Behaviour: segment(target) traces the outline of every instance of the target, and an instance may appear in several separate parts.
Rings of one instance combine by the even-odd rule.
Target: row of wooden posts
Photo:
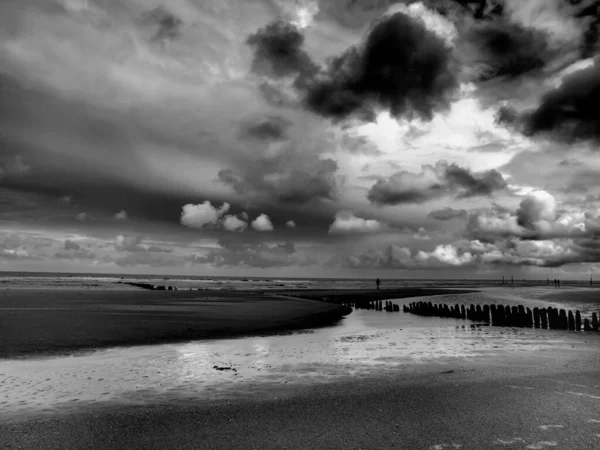
[[[390,301],[370,301],[364,302],[342,302],[342,305],[350,307],[354,307],[356,309],[365,309],[381,311],[394,312],[399,312],[400,310],[399,305],[394,304]]]
[[[426,316],[431,316],[464,319],[489,323],[495,326],[532,327],[546,329],[556,329],[582,331],[600,331],[599,326],[598,315],[593,312],[591,320],[584,318],[583,323],[579,310],[574,312],[550,307],[541,309],[536,307],[532,310],[521,305],[517,306],[489,305],[471,305],[467,308],[463,305],[434,304],[422,301],[403,306],[403,312]]]

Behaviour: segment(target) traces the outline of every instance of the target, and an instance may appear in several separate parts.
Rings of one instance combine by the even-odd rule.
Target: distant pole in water
[[[511,276],[511,285],[515,284],[514,283],[514,278],[515,277]]]
[[[378,291],[379,289],[380,283],[381,283],[379,278],[376,279],[376,285]]]

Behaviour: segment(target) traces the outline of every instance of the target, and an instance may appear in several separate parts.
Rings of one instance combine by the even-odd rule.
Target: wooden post
[[[490,306],[488,305],[484,305],[483,310],[483,318],[486,323],[490,323]]]
[[[597,314],[594,312],[592,315],[592,329],[595,331],[599,331],[599,323]]]
[[[466,312],[465,305],[461,305],[461,317],[462,319],[466,319]]]
[[[483,319],[483,314],[482,310],[481,305],[477,305],[476,310],[476,320],[478,321],[482,321]]]
[[[547,310],[544,308],[543,307],[540,311],[540,324],[542,329],[550,328],[548,326],[548,324]]]
[[[505,310],[503,305],[497,305],[497,310],[498,322],[499,326],[505,326],[506,324]]]
[[[491,325],[494,326],[498,326],[498,314],[497,309],[495,304],[492,304],[490,309],[491,315]]]
[[[564,330],[568,329],[568,321],[566,311],[563,309],[561,309],[559,313],[559,318],[560,316],[559,323],[559,328]]]
[[[511,316],[513,324],[513,326],[520,327],[520,318],[518,308],[517,306],[512,306],[511,309]]]
[[[525,309],[523,305],[519,305],[518,308],[518,318],[519,316],[518,323],[519,321],[518,326],[521,327],[526,327],[527,322]]]
[[[510,306],[507,305],[505,308],[505,326],[513,326],[513,322],[512,313]]]
[[[549,306],[548,311],[548,321],[549,325],[548,328],[551,329],[557,329],[557,321],[555,315],[555,309]]]
[[[540,328],[540,315],[539,308],[535,307],[533,310],[534,320],[534,327],[536,328]]]
[[[575,319],[573,313],[569,309],[568,314],[568,329],[572,331],[575,330]]]
[[[529,328],[533,327],[533,320],[532,311],[529,307],[527,308],[526,309],[526,326]]]
[[[584,331],[591,331],[592,329],[590,325],[589,319],[586,318],[584,321]]]
[[[576,310],[575,317],[575,329],[576,331],[580,331],[582,322],[581,315],[579,311],[580,310]]]
[[[476,320],[475,309],[474,305],[472,303],[469,308],[470,320],[474,321]]]

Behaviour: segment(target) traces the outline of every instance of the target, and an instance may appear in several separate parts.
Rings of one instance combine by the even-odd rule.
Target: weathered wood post
[[[448,318],[449,316],[450,318],[450,312],[449,308],[447,304],[445,304],[444,307],[444,317]]]
[[[518,322],[518,326],[521,327],[526,327],[526,322],[527,322],[525,309],[523,305],[519,305],[518,308],[518,318],[519,316]]]
[[[520,317],[519,313],[518,308],[517,306],[512,306],[511,309],[511,319],[512,317],[513,326],[520,327]]]
[[[505,326],[513,326],[513,322],[512,313],[510,306],[507,305],[505,308]]]
[[[575,319],[573,314],[571,310],[569,310],[568,313],[568,329],[572,331],[575,330]]]
[[[465,305],[461,305],[461,317],[462,319],[466,319],[467,315],[466,317],[466,312]]]
[[[580,331],[582,322],[581,315],[579,311],[580,310],[576,310],[575,317],[575,329],[576,331]]]
[[[490,323],[490,306],[488,305],[484,305],[483,310],[483,318],[486,323]]]
[[[530,308],[528,307],[526,310],[526,326],[530,328],[533,326],[533,321],[532,312]]]
[[[482,321],[483,319],[483,314],[482,310],[481,305],[477,305],[476,310],[476,320],[478,321]]]
[[[547,310],[544,308],[543,307],[540,311],[540,324],[542,329],[544,329],[548,328],[548,323]]]
[[[498,315],[497,308],[495,304],[492,304],[490,309],[491,315],[491,322],[492,326],[498,326]]]
[[[534,327],[537,328],[535,329],[540,328],[540,313],[539,308],[535,307],[534,307],[533,311],[534,319]]]
[[[498,322],[499,326],[505,326],[506,324],[505,310],[503,305],[497,305],[497,310]]]
[[[548,309],[548,313],[549,329],[557,329],[557,325],[556,313],[554,309],[555,308],[549,307]]]
[[[393,310],[395,312],[399,312],[400,310],[399,305],[395,304],[392,304]]]
[[[559,317],[560,317],[559,321],[560,329],[566,330],[567,328],[568,330],[568,321],[566,311],[563,309],[561,309],[559,313]]]
[[[592,315],[592,329],[595,331],[599,331],[599,323],[597,314],[594,312]]]
[[[476,319],[475,307],[472,303],[469,308],[469,310],[470,320],[471,320],[475,321]]]
[[[592,331],[592,329],[590,325],[589,319],[586,318],[584,321],[584,331]]]

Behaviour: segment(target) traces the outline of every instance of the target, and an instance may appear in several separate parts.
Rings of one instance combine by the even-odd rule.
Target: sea
[[[325,289],[329,290],[370,289],[375,288],[375,278],[297,278],[210,276],[187,276],[119,274],[30,272],[0,272],[0,289],[3,285],[20,285],[30,287],[104,287],[124,285],[128,283],[145,283],[157,286],[171,286],[178,289],[243,290],[303,289],[310,290]],[[431,287],[467,288],[512,286],[516,287],[533,286],[545,286],[553,283],[545,279],[511,279],[507,277],[505,280],[499,279],[418,279],[402,278],[392,279],[381,278],[381,289],[416,287]],[[561,280],[562,286],[589,286],[589,280]]]

